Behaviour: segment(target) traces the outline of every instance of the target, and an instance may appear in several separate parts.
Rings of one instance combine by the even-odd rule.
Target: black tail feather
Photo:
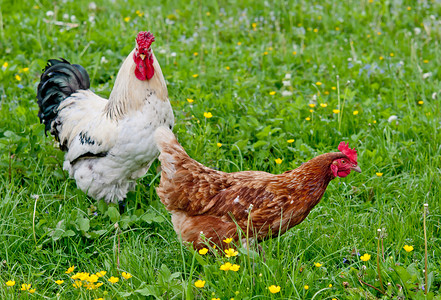
[[[61,60],[54,59],[50,59],[41,76],[37,91],[37,102],[40,109],[38,115],[41,122],[45,124],[45,132],[50,131],[52,123],[57,116],[57,110],[61,102],[72,94],[79,90],[87,90],[90,86],[90,82],[88,73],[82,66],[75,64],[71,64],[65,59],[61,58]]]

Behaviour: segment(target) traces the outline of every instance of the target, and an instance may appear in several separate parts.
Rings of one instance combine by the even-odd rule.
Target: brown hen
[[[165,127],[159,127],[155,133],[155,139],[161,153],[159,157],[162,170],[160,183],[157,192],[162,202],[172,214],[172,223],[177,234],[184,242],[192,242],[196,249],[204,247],[205,239],[221,247],[225,246],[222,241],[227,238],[239,239],[238,227],[251,238],[255,238],[259,241],[271,235],[282,234],[305,219],[313,207],[319,203],[330,181],[336,177],[345,177],[353,170],[359,172],[356,152],[343,142],[337,147],[341,152],[323,154],[312,159],[293,170],[277,175],[259,171],[247,171],[227,173],[211,169],[190,158],[176,139],[172,131]],[[241,242],[246,242],[244,237]]]

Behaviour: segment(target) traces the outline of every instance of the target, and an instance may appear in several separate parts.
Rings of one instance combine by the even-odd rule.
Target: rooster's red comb
[[[155,37],[149,31],[145,31],[143,32],[139,32],[136,38],[136,42],[139,48],[147,50],[155,40]]]
[[[348,157],[353,163],[357,163],[357,151],[354,149],[349,148],[348,144],[344,143],[346,142],[341,142],[338,147],[339,152],[340,151]]]

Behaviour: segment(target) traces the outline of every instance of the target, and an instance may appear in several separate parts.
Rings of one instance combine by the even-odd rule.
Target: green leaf
[[[110,206],[112,207],[108,207],[107,214],[112,222],[115,223],[119,221],[120,219],[120,214],[116,207]]]
[[[78,219],[77,220],[77,225],[78,225],[80,230],[86,232],[90,229],[90,222],[88,218],[80,218]]]

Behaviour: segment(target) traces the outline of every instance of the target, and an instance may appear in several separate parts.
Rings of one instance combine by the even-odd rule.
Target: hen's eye
[[[345,160],[340,161],[344,164],[345,162]]]

